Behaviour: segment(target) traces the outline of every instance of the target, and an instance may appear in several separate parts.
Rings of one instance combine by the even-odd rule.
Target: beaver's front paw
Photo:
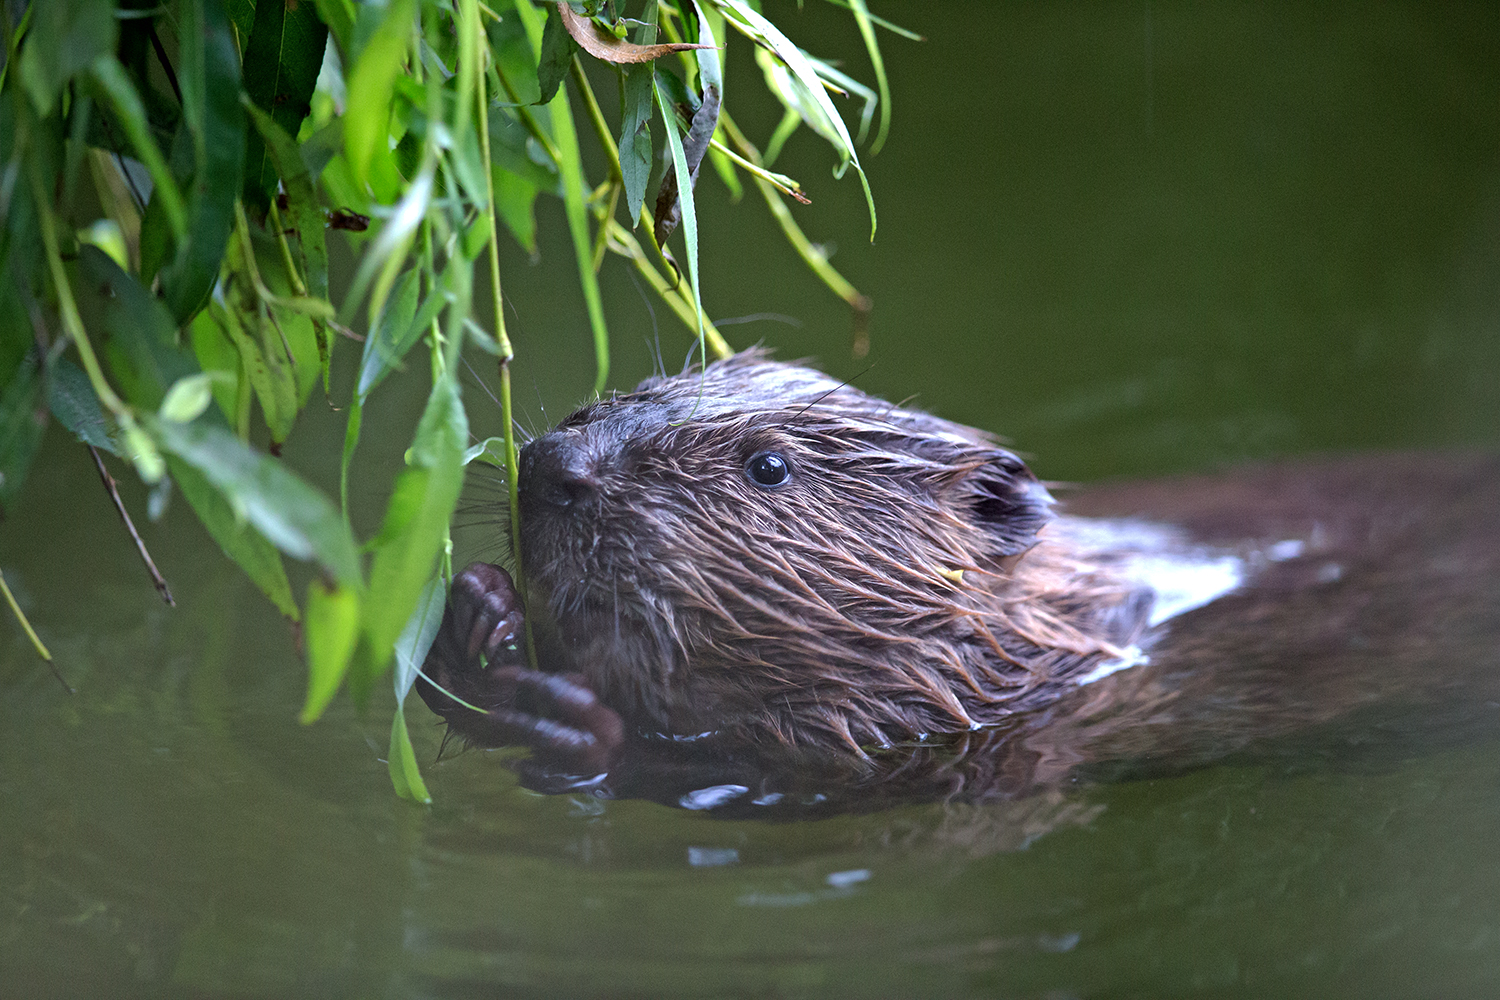
[[[416,685],[424,701],[434,712],[453,722],[456,715],[473,711],[464,707],[459,700],[480,705],[489,700],[485,693],[491,685],[490,675],[494,669],[525,662],[519,648],[523,637],[524,608],[508,573],[492,564],[474,563],[455,576],[440,627]]]
[[[497,566],[475,562],[454,578],[448,605],[417,686],[424,701],[467,741],[487,747],[522,746],[532,750],[544,770],[593,775],[606,772],[624,743],[624,727],[618,714],[598,700],[581,675],[557,675],[526,669],[522,652],[524,608],[509,575]]]

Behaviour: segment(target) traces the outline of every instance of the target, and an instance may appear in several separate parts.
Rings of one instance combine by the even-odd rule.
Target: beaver
[[[534,774],[615,779],[617,792],[634,774],[709,760],[717,770],[686,769],[683,788],[731,772],[752,781],[778,759],[787,773],[818,772],[826,783],[882,772],[885,787],[966,788],[1009,797],[1062,778],[1081,762],[1142,752],[1139,734],[1161,720],[1164,700],[1181,719],[1183,700],[1163,691],[1226,670],[1236,649],[1275,630],[1260,588],[1236,627],[1215,626],[1221,649],[1192,656],[1193,671],[1162,645],[1163,587],[1139,567],[1166,557],[1232,574],[1212,595],[1240,588],[1257,564],[1268,582],[1287,564],[1305,573],[1305,590],[1326,586],[1333,548],[1360,540],[1316,512],[1252,533],[1250,522],[1224,509],[1217,539],[1208,526],[1142,544],[1140,522],[1086,522],[1059,516],[1051,490],[991,434],[873,397],[811,368],[751,351],[589,403],[525,446],[520,457],[521,550],[516,558],[526,603],[503,568],[479,562],[454,577],[447,611],[417,686],[426,703],[471,745],[530,747]],[[1427,469],[1429,488],[1447,474],[1459,492],[1499,481],[1493,459],[1474,459],[1456,473]],[[1297,715],[1284,705],[1239,729],[1273,731],[1271,719]],[[540,670],[525,666],[522,636],[529,621]],[[1334,476],[1323,500],[1359,486]],[[1262,692],[1239,700],[1266,706],[1287,701]],[[1274,507],[1285,485],[1252,500]],[[1223,686],[1201,702],[1236,702]],[[1300,715],[1304,722],[1331,718],[1331,708]],[[1361,700],[1328,695],[1328,706]],[[1084,743],[1116,749],[1085,753]],[[1222,730],[1221,718],[1198,729]]]

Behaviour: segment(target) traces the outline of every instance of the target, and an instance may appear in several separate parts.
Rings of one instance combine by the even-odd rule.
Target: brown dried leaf
[[[572,10],[567,2],[558,2],[556,6],[565,28],[580,47],[596,58],[618,64],[649,62],[671,53],[713,47],[709,45],[682,43],[667,43],[642,46],[620,39],[597,28],[590,19],[582,17]]]

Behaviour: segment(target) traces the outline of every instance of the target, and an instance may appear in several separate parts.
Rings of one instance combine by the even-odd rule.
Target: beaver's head
[[[747,726],[787,742],[833,739],[855,747],[974,726],[973,704],[1001,704],[1037,683],[1029,643],[1000,633],[1013,577],[1050,515],[1051,498],[1021,460],[981,432],[871,397],[818,372],[747,352],[698,372],[649,379],[634,391],[586,405],[523,449],[520,462],[521,564],[546,666],[581,672],[640,725],[682,735],[727,724]]]

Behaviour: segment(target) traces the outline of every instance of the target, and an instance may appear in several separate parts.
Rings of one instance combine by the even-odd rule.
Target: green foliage
[[[867,126],[874,94],[795,46],[755,6],[738,0],[565,6],[521,0],[311,0],[167,0],[155,8],[106,0],[39,0],[0,6],[6,56],[0,72],[0,511],[19,497],[50,417],[81,441],[127,460],[151,484],[169,478],[218,544],[287,618],[301,621],[310,677],[302,720],[313,722],[343,685],[363,699],[394,660],[397,700],[408,694],[441,618],[448,574],[448,528],[472,449],[458,375],[465,345],[499,356],[506,437],[483,445],[515,474],[498,245],[501,224],[531,253],[538,252],[535,200],[561,198],[594,339],[598,387],[607,379],[610,344],[598,272],[606,252],[620,254],[710,351],[729,351],[699,306],[699,251],[716,252],[716,240],[698,227],[692,190],[705,154],[734,191],[748,172],[796,249],[840,296],[863,300],[812,251],[780,198],[798,185],[761,167],[761,155],[721,112],[724,29],[752,39],[791,128],[804,123],[832,143],[839,165],[860,163],[827,88],[866,95]],[[360,544],[348,513],[346,484],[335,503],[277,456],[318,384],[331,395],[333,364],[357,366],[352,399],[328,399],[347,414],[341,485],[358,448],[363,405],[391,371],[409,364],[432,373],[432,390],[374,536]],[[391,732],[391,777],[401,795],[428,799],[399,707]],[[358,262],[348,289],[330,289],[328,228],[354,249]],[[469,317],[475,268],[483,261],[496,329],[480,330]],[[622,112],[618,130],[606,123],[589,79],[616,78]],[[865,3],[852,4],[884,96],[884,75]],[[289,555],[315,570],[300,609],[283,559]],[[686,283],[662,244],[680,217],[686,245]],[[605,177],[589,178],[582,149],[587,136],[604,152]],[[644,206],[656,164],[666,161],[654,218]],[[347,347],[362,306],[367,335],[356,360]]]

